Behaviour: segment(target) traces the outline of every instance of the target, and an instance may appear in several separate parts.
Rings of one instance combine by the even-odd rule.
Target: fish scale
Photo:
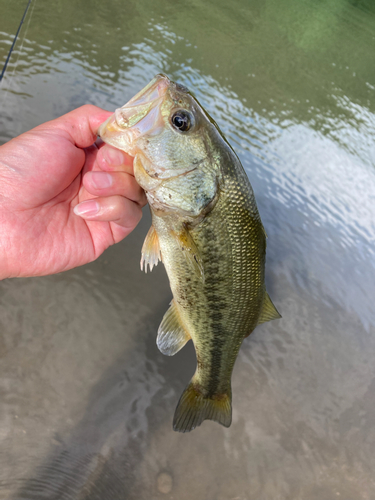
[[[164,263],[169,276],[176,277],[171,279],[172,292],[176,302],[183,310],[182,314],[187,328],[193,340],[198,360],[195,382],[207,396],[225,393],[230,387],[230,379],[234,363],[242,341],[256,326],[264,296],[265,235],[253,194],[245,196],[252,189],[245,175],[239,176],[234,168],[229,168],[225,176],[225,183],[221,190],[220,199],[212,211],[198,227],[190,232],[203,259],[205,279],[203,283],[198,275],[192,282],[190,265],[183,257],[175,258],[178,250],[173,243],[173,236],[170,231],[171,226],[178,230],[179,220],[153,216],[153,224],[158,234]],[[237,171],[242,168],[234,154],[230,163],[236,165]],[[251,243],[257,239],[257,246]]]
[[[205,420],[214,420],[227,427],[231,424],[231,375],[242,341],[253,331],[257,324],[280,317],[265,289],[264,278],[266,238],[250,183],[237,156],[224,138],[214,121],[186,88],[169,80],[165,75],[158,75],[155,79],[100,127],[100,134],[104,141],[135,156],[134,171],[137,182],[145,189],[152,215],[152,226],[143,245],[141,267],[152,268],[160,259],[164,263],[172,289],[173,299],[158,330],[157,344],[162,353],[174,356],[191,338],[198,358],[196,372],[183,393],[176,408],[173,424],[175,431],[186,432],[191,431]]]

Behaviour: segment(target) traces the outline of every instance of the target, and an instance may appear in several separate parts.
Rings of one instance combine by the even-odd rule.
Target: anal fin
[[[149,266],[151,272],[153,267],[157,265],[159,260],[162,261],[159,239],[157,234],[152,224],[144,241],[142,248],[141,255],[141,259],[140,266],[142,271],[144,266],[144,269],[147,274],[147,266]]]
[[[157,345],[161,352],[166,355],[171,356],[177,353],[191,338],[188,333],[182,325],[179,313],[175,304],[174,300],[172,300],[169,308],[165,314],[158,330]]]
[[[263,304],[261,312],[259,317],[258,324],[261,324],[272,320],[281,318],[281,316],[272,302],[267,292],[265,292],[265,295]]]

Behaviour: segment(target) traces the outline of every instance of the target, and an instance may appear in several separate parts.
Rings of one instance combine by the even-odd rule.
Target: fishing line
[[[9,61],[13,50],[15,45],[20,31],[25,18],[30,5],[32,0],[29,0],[20,23],[14,39],[11,47],[8,54],[2,71],[0,75],[0,83],[4,75]]]
[[[25,39],[29,28],[30,22],[32,17],[36,2],[36,0],[34,1],[28,21],[25,31],[25,33],[23,37],[21,46],[18,52],[18,56],[11,76],[8,88],[4,89],[4,90],[1,102],[1,109],[3,109],[6,96],[5,90],[8,92],[11,91],[11,85],[14,80],[14,76],[17,68],[20,56],[22,52]],[[16,35],[14,40],[9,54],[8,55],[8,60],[12,50],[14,46],[21,27],[27,13],[27,11],[32,0],[29,0],[28,4],[26,8],[22,19]],[[6,63],[4,67],[2,72],[1,77],[4,75],[7,63]],[[0,78],[0,87],[2,82]]]

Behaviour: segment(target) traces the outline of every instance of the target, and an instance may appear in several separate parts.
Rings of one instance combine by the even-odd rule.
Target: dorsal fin
[[[259,318],[258,323],[259,324],[276,319],[282,318],[281,317],[281,316],[272,302],[267,292],[265,292],[265,295],[263,304]]]
[[[157,265],[159,260],[162,261],[159,240],[158,236],[152,224],[144,241],[142,248],[141,255],[141,259],[140,266],[142,271],[144,266],[145,273],[147,273],[147,266],[149,265],[151,272],[153,267]]]
[[[158,330],[157,345],[161,352],[166,355],[171,356],[177,353],[191,338],[188,333],[182,325],[180,316],[174,301],[172,300],[169,308],[165,314]]]

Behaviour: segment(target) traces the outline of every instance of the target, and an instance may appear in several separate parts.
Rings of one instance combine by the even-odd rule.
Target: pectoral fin
[[[273,319],[277,319],[281,318],[281,316],[275,307],[270,298],[267,292],[265,292],[265,295],[263,304],[261,312],[259,317],[258,324],[273,320]]]
[[[174,300],[172,300],[169,308],[165,314],[158,330],[157,345],[161,352],[166,355],[171,356],[177,353],[191,338],[182,325],[179,313],[176,307]]]
[[[192,269],[197,273],[201,275],[203,282],[204,280],[204,273],[203,262],[199,252],[198,248],[193,239],[188,229],[184,225],[182,230],[175,234],[176,239],[177,238],[180,248],[185,258],[188,262]]]
[[[157,265],[159,260],[162,261],[159,240],[158,236],[152,224],[146,236],[144,243],[142,247],[141,255],[141,259],[140,266],[142,271],[144,266],[145,273],[147,273],[147,264],[152,272],[153,267]]]

